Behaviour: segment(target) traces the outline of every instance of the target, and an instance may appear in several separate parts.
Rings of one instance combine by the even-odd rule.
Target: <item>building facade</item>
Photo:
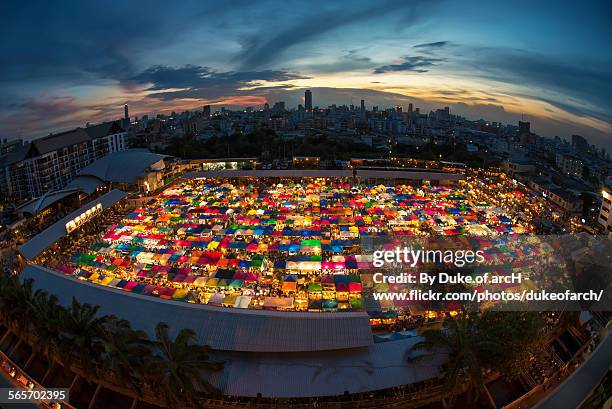
[[[556,156],[556,164],[558,168],[563,174],[573,176],[582,177],[584,166],[584,162],[579,158],[575,156],[570,154],[558,153]]]
[[[612,189],[605,187],[602,192],[603,199],[602,200],[602,205],[599,213],[598,222],[605,230],[608,234],[612,234]]]
[[[41,196],[46,192],[60,189],[70,182],[77,174],[79,170],[110,153],[125,150],[128,146],[128,134],[118,122],[109,122],[50,135],[27,143],[0,157],[0,192],[4,200],[17,202],[27,199]]]

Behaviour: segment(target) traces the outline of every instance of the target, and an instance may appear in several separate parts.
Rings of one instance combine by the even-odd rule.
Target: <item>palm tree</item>
[[[475,403],[483,392],[490,407],[497,407],[485,384],[485,372],[496,372],[508,377],[515,377],[527,368],[534,352],[541,347],[544,341],[544,323],[539,313],[526,311],[487,311],[481,314],[477,311],[469,311],[464,308],[461,315],[456,318],[447,318],[444,330],[425,331],[424,340],[413,347],[411,351],[425,351],[425,353],[408,359],[419,360],[434,354],[444,354],[447,360],[443,367],[444,382],[443,389],[443,404],[447,407],[452,407],[456,395],[460,393],[467,387],[467,391]]]
[[[111,315],[102,327],[101,337],[103,348],[103,354],[102,367],[105,373],[112,376],[111,380],[115,383],[128,386],[138,394],[140,390],[139,384],[144,378],[145,357],[150,355],[152,346],[145,333],[142,331],[133,330],[129,322]]]
[[[0,286],[1,290],[0,301],[0,313],[7,329],[0,342],[1,344],[12,333],[16,335],[18,339],[16,343],[7,351],[7,355],[12,356],[19,348],[23,342],[31,339],[31,323],[32,311],[30,304],[33,298],[33,280],[26,280],[21,284],[17,277],[2,275]]]
[[[37,353],[42,353],[46,358],[51,366],[55,359],[54,353],[60,345],[60,335],[59,326],[61,319],[63,307],[59,305],[58,298],[54,295],[50,295],[41,290],[37,290],[34,295],[30,305],[32,320],[32,335],[34,339],[30,342],[32,349],[32,353],[25,365],[25,369]]]
[[[29,307],[30,303],[33,298],[33,288],[32,284],[33,280],[26,280],[22,283],[15,277],[1,275],[1,279],[0,286],[1,290],[0,303],[0,312],[3,320],[9,329],[19,335],[27,335],[30,315],[31,311]]]
[[[154,390],[160,392],[167,406],[176,407],[186,403],[195,404],[201,391],[210,394],[217,394],[219,391],[203,378],[203,372],[213,372],[223,369],[223,363],[209,361],[209,347],[193,344],[196,337],[194,330],[188,329],[182,329],[173,341],[168,334],[168,324],[159,322],[155,330],[156,335],[154,356],[150,359],[146,372],[149,386]]]
[[[442,390],[442,403],[445,408],[453,407],[456,397],[465,387],[475,403],[479,398],[481,393],[484,392],[490,407],[497,408],[486,387],[484,373],[480,360],[481,351],[495,347],[495,340],[479,331],[479,314],[475,312],[468,312],[464,310],[462,315],[457,318],[451,318],[447,319],[445,330],[429,330],[423,333],[424,340],[416,344],[411,351],[425,351],[425,353],[411,358],[409,360],[420,360],[427,356],[438,354],[443,354],[447,359],[443,367],[444,384]]]
[[[107,316],[100,317],[98,314],[99,306],[93,306],[87,303],[81,304],[73,297],[70,307],[62,311],[60,319],[60,350],[58,351],[62,358],[65,367],[70,367],[76,358],[78,362],[80,369],[88,378],[94,378],[97,374],[97,365],[101,359],[101,351],[103,351],[102,328],[108,318]],[[79,377],[77,373],[72,383],[74,385]]]
[[[536,352],[541,350],[546,343],[546,330],[543,318],[540,313],[532,311],[488,311],[483,313],[479,321],[480,333],[486,333],[490,339],[494,340],[489,349],[483,349],[481,356],[481,361],[484,366],[496,371],[510,378],[516,378],[531,366],[531,359]]]

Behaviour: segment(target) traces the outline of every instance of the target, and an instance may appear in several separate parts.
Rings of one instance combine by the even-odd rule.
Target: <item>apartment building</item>
[[[110,153],[125,150],[128,146],[128,138],[127,133],[118,121],[84,127],[50,135],[27,143],[0,157],[0,191],[4,201],[13,201],[17,202],[42,195],[47,191],[60,189],[72,180],[79,170]]]
[[[599,224],[604,228],[607,233],[612,234],[612,189],[605,187],[602,192],[603,199],[602,200],[602,204],[599,215],[598,220]]]

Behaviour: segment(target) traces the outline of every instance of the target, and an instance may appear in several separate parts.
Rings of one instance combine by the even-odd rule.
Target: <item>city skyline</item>
[[[445,106],[467,118],[515,123],[524,115],[538,135],[568,137],[575,132],[584,135],[592,143],[609,148],[612,142],[610,53],[610,6],[603,2],[590,2],[588,7],[576,8],[572,2],[540,2],[535,5],[518,2],[491,7],[477,1],[467,5],[452,1],[385,2],[381,3],[323,3],[309,10],[290,2],[239,3],[181,3],[170,9],[161,4],[81,4],[59,8],[42,3],[28,11],[13,3],[2,6],[11,18],[1,30],[6,37],[17,40],[3,42],[2,50],[13,58],[0,69],[2,79],[0,113],[2,138],[35,137],[77,126],[122,117],[122,105],[129,102],[131,115],[166,113],[210,105],[234,108],[286,101],[289,108],[304,103],[304,90],[313,90],[313,106],[356,104],[364,98],[369,108],[413,105],[425,111]],[[586,24],[572,24],[577,18]]]

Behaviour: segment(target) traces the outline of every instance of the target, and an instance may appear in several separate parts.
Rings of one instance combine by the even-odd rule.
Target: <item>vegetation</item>
[[[440,145],[429,143],[419,147],[401,144],[393,145],[391,153],[385,149],[376,149],[369,145],[359,142],[351,142],[323,134],[310,135],[298,140],[285,140],[269,129],[261,129],[249,134],[236,134],[219,137],[211,137],[205,140],[198,139],[192,134],[175,138],[172,142],[162,153],[187,159],[221,158],[228,157],[256,157],[265,160],[279,159],[283,158],[289,159],[295,156],[316,156],[324,160],[348,160],[352,158],[387,158],[394,155],[426,160],[442,160],[461,162],[475,166],[484,166],[486,161],[491,159],[490,155],[467,152],[464,144],[451,144]]]
[[[141,398],[142,388],[162,395],[167,407],[178,407],[184,404],[194,404],[198,399],[218,392],[205,378],[208,373],[221,370],[224,363],[211,361],[208,347],[195,344],[195,333],[190,330],[181,330],[174,340],[169,335],[167,323],[158,323],[156,330],[156,339],[150,341],[144,332],[132,329],[129,322],[112,315],[101,315],[97,307],[86,303],[82,304],[73,298],[71,305],[66,308],[60,305],[56,297],[41,291],[33,292],[31,279],[21,283],[17,278],[0,275],[0,318],[11,332],[32,346],[32,354],[40,354],[47,359],[50,368],[59,365],[76,373],[73,383],[81,376],[92,382],[114,385],[123,389],[127,388],[135,399]]]
[[[542,345],[544,324],[540,315],[534,312],[482,312],[464,310],[458,317],[446,319],[444,330],[429,330],[424,333],[424,341],[415,345],[411,351],[409,360],[419,360],[434,354],[443,354],[447,359],[442,369],[444,378],[443,393],[443,403],[445,407],[453,407],[457,396],[465,391],[471,402],[476,403],[483,394],[490,406],[494,408],[495,404],[485,385],[487,373],[497,372],[509,377],[514,377],[527,368],[531,355]]]
[[[204,140],[198,140],[193,134],[174,139],[172,143],[163,153],[188,159],[203,158],[244,157],[257,157],[267,160],[282,158],[290,158],[294,156],[317,156],[325,160],[346,160],[357,157],[383,157],[384,153],[375,151],[368,145],[360,143],[351,143],[336,140],[325,135],[316,135],[307,137],[301,140],[287,141],[278,136],[271,130],[258,130],[250,134],[237,134],[220,137],[214,137]]]
[[[200,398],[219,393],[208,381],[209,374],[223,369],[223,363],[211,361],[209,347],[195,344],[196,335],[193,330],[183,329],[172,339],[167,323],[158,323],[155,332],[155,339],[148,339],[145,333],[132,329],[129,322],[112,315],[100,315],[97,307],[74,300],[67,308],[60,305],[57,298],[42,291],[33,292],[32,281],[19,282],[16,278],[0,275],[0,318],[10,331],[32,346],[32,353],[46,357],[50,367],[61,365],[75,373],[74,386],[79,376],[98,384],[114,385],[130,391],[133,399],[142,399],[141,390],[152,391],[167,407],[196,406]],[[465,308],[458,317],[448,317],[442,330],[428,330],[423,335],[425,339],[410,350],[409,360],[419,360],[432,355],[443,355],[446,359],[442,369],[443,376],[442,401],[445,407],[453,407],[459,394],[466,392],[469,400],[475,405],[483,396],[492,408],[495,404],[486,387],[487,376],[493,373],[514,377],[527,369],[532,354],[544,344],[544,324],[540,313],[519,311],[487,312],[469,311]]]
[[[196,345],[193,342],[196,336],[194,331],[190,329],[182,329],[173,341],[169,336],[167,323],[159,323],[156,328],[155,350],[152,357],[148,360],[145,373],[149,384],[153,386],[156,391],[160,391],[167,406],[172,407],[185,400],[193,404],[197,402],[199,392],[203,391],[213,395],[220,392],[200,376],[202,371],[215,372],[223,369],[223,364],[218,362],[210,362],[209,357],[209,347]],[[181,395],[176,395],[177,390]]]

